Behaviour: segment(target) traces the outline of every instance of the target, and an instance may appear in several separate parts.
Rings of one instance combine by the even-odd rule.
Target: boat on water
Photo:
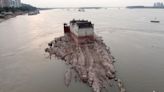
[[[160,23],[160,21],[156,20],[152,20],[149,22],[154,23]]]
[[[85,12],[85,9],[78,9],[79,12]]]
[[[152,23],[160,23],[159,19],[158,21],[157,18],[153,18],[155,19],[150,21]]]

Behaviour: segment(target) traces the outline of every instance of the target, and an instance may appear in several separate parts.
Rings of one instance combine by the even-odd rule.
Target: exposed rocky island
[[[93,91],[94,92],[101,92],[103,88],[104,89],[108,87],[106,86],[111,86],[111,80],[115,80],[117,82],[120,92],[125,92],[125,89],[121,80],[116,77],[116,71],[114,65],[114,57],[111,55],[110,48],[105,45],[101,37],[98,37],[90,32],[94,30],[90,30],[93,29],[93,24],[92,26],[91,22],[85,21],[78,21],[74,20],[70,22],[70,26],[68,26],[65,24],[64,28],[65,34],[64,36],[57,38],[56,38],[48,44],[50,46],[44,50],[49,53],[50,57],[53,55],[54,55],[59,59],[63,60],[64,61],[69,65],[70,65],[70,69],[65,73],[65,82],[66,86],[70,86],[69,85],[73,76],[76,79],[78,79],[84,83],[85,83],[91,87]],[[80,29],[85,29],[85,31],[90,33],[90,36],[86,34],[80,37],[79,36],[80,35],[82,35],[82,33],[80,33]],[[76,36],[75,38],[75,30],[73,30],[75,26],[77,26],[79,27],[78,37]],[[91,34],[95,37],[93,39],[91,36]],[[84,30],[81,30],[82,31],[84,32]]]

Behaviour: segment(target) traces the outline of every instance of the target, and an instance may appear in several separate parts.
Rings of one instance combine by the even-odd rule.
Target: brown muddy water
[[[46,57],[49,56],[43,51],[47,47],[47,43],[54,39],[54,37],[58,37],[63,35],[63,22],[69,22],[72,18],[79,19],[87,19],[91,21],[95,24],[95,31],[98,35],[103,37],[105,43],[111,48],[112,54],[116,59],[115,65],[119,78],[123,80],[125,85],[128,92],[151,92],[155,90],[162,92],[164,91],[164,25],[164,17],[163,19],[164,12],[163,10],[143,9],[144,10],[112,9],[102,9],[98,10],[86,10],[86,12],[79,12],[76,10],[55,10],[41,11],[41,14],[34,16],[22,15],[15,18],[10,19],[4,22],[0,23],[0,92],[91,92],[91,89],[84,84],[79,82],[72,82],[68,89],[64,84],[64,74],[67,67],[64,62],[62,62],[54,58],[50,60]],[[155,17],[162,22],[158,24],[150,23],[150,20],[154,19]],[[113,87],[114,88],[109,88],[111,92],[117,92],[117,88]]]

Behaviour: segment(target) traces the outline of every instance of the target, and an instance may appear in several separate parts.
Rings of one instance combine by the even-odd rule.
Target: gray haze
[[[74,7],[89,6],[100,6],[111,7],[109,6],[115,7],[120,6],[135,5],[153,5],[154,2],[164,2],[164,0],[22,0],[23,3],[26,3],[34,5],[40,7]]]

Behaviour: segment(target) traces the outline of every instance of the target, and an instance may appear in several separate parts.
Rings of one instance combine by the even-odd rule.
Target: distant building
[[[4,5],[4,0],[0,0],[0,7],[1,9]]]
[[[94,25],[90,22],[86,20],[74,20],[70,21],[70,26],[69,26],[66,24],[64,24],[64,32],[66,33],[70,33],[72,37],[75,41],[77,43],[85,43],[89,41],[90,42],[92,42],[94,39]]]
[[[8,0],[8,4],[9,2],[8,7],[20,7],[21,5],[21,1],[19,0]]]
[[[21,7],[21,1],[19,0],[0,0],[0,7]]]
[[[164,6],[164,4],[161,2],[156,2],[158,3],[154,3],[154,7],[163,8]]]

